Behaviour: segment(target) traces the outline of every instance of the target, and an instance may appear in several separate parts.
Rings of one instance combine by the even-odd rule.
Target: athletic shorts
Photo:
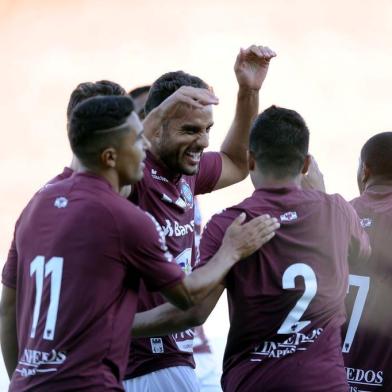
[[[140,376],[123,381],[123,385],[126,392],[200,392],[199,384],[194,371],[190,366],[177,366],[163,369]]]

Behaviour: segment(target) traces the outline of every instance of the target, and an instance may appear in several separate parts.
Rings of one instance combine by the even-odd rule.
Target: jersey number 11
[[[36,288],[35,293],[35,299],[32,324],[30,338],[35,338],[37,326],[39,318],[42,300],[44,280],[46,278],[50,275],[50,300],[46,320],[43,337],[46,340],[52,340],[54,339],[57,317],[61,286],[63,266],[63,258],[59,257],[52,257],[46,264],[44,256],[36,256],[30,264],[30,276],[35,275],[35,284]]]

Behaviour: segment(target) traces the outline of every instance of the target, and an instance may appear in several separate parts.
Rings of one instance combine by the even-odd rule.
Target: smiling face
[[[181,108],[176,115],[176,117],[171,119],[163,125],[161,131],[152,141],[152,152],[175,174],[195,175],[198,171],[201,155],[203,151],[209,144],[209,131],[213,124],[212,107],[208,105],[202,109],[194,109],[187,107]]]

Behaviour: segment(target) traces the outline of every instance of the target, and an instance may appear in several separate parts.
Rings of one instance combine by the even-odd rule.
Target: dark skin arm
[[[138,337],[164,336],[171,333],[180,332],[193,327],[204,324],[204,323],[214,308],[224,290],[223,284],[219,284],[202,302],[185,311],[181,311],[170,303],[166,303],[150,310],[144,312],[136,313],[132,328],[132,337]]]
[[[0,306],[0,336],[2,353],[9,378],[11,379],[12,375],[16,368],[18,359],[18,349],[16,323],[16,290],[3,285]]]

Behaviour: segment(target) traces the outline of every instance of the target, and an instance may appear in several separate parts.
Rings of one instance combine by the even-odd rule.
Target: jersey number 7
[[[349,274],[349,286],[356,286],[359,288],[355,300],[352,312],[348,326],[346,336],[343,343],[342,352],[347,353],[350,351],[363,311],[369,289],[370,282],[370,278],[366,276],[353,275]]]

